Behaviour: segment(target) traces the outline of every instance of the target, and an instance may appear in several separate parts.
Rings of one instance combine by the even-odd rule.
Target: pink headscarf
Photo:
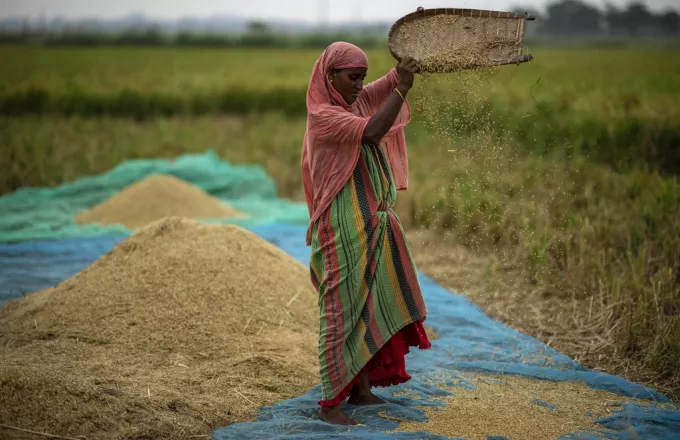
[[[359,158],[364,130],[371,117],[385,104],[397,84],[398,77],[395,69],[390,70],[385,76],[365,86],[356,102],[350,106],[328,81],[330,69],[369,68],[366,54],[357,46],[344,42],[337,42],[330,45],[315,63],[309,84],[306,99],[308,115],[307,126],[302,149],[302,172],[304,190],[310,216],[310,221],[305,244],[311,245],[311,233],[313,225],[328,207],[350,178]],[[380,145],[388,158],[397,189],[406,190],[408,185],[408,164],[404,128],[410,121],[410,108],[406,102],[389,132],[381,140]]]

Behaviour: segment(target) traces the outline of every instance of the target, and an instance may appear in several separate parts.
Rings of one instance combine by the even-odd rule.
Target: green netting
[[[208,222],[231,223],[247,227],[270,222],[281,222],[305,225],[309,219],[306,205],[282,199],[278,196],[275,183],[262,167],[249,165],[234,165],[220,159],[213,150],[202,154],[183,155],[175,159],[134,160],[125,162],[106,173],[97,176],[87,177],[52,188],[24,188],[0,198],[0,242],[7,243],[26,241],[109,234],[132,233],[129,229],[121,225],[78,225],[73,218],[77,213],[86,210],[116,194],[126,187],[153,174],[164,174],[171,175],[191,183],[242,212],[246,213],[249,217],[220,220],[204,220]]]

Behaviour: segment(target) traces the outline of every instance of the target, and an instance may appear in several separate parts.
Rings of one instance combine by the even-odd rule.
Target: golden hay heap
[[[281,250],[253,234],[235,226],[207,225],[191,220],[168,218],[146,227],[124,241],[85,270],[57,286],[8,303],[0,309],[0,423],[65,436],[107,439],[156,438],[172,439],[208,434],[212,429],[254,417],[259,407],[302,394],[318,383],[317,339],[318,321],[317,295],[312,287],[307,269]]]
[[[242,215],[239,211],[233,209],[194,185],[172,176],[166,175],[153,175],[128,187],[119,193],[88,210],[78,214],[75,219],[77,223],[82,224],[95,223],[104,225],[115,224],[121,224],[133,229],[142,227],[150,223],[166,217],[174,216],[197,219],[220,218],[229,218]]]

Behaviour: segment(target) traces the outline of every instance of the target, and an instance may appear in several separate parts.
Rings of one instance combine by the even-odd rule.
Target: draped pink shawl
[[[310,217],[306,240],[307,245],[311,245],[311,232],[314,224],[349,180],[359,159],[364,130],[371,116],[380,110],[393,92],[398,80],[396,70],[392,69],[383,77],[365,86],[362,90],[359,97],[352,105],[348,104],[329,82],[328,75],[331,69],[358,68],[368,68],[367,56],[360,48],[345,42],[337,42],[330,45],[321,55],[314,65],[306,96],[307,112],[307,125],[302,148],[302,173],[304,190]],[[381,139],[380,146],[388,158],[397,190],[406,190],[408,185],[408,164],[404,128],[410,122],[411,114],[410,107],[405,103],[389,132]]]

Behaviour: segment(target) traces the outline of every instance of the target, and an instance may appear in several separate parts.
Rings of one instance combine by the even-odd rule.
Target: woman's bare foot
[[[328,407],[322,407],[319,411],[319,417],[324,421],[330,424],[343,425],[356,425],[359,423],[357,421],[345,415],[340,408],[339,404],[338,406]]]

